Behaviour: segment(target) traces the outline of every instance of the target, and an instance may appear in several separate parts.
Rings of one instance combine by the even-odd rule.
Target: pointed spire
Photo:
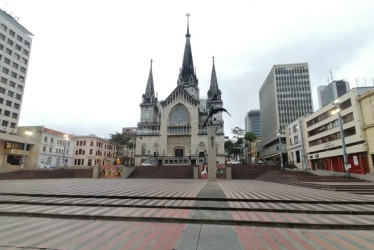
[[[144,96],[145,101],[146,100],[149,100],[154,99],[155,95],[154,90],[153,76],[152,69],[152,65],[153,61],[151,58],[150,65],[150,70],[147,84],[146,89]]]
[[[187,28],[186,41],[182,66],[180,74],[180,79],[184,84],[188,84],[189,86],[192,82],[192,85],[197,85],[197,79],[194,70],[194,69],[191,46],[190,42],[189,23],[189,18],[190,14],[186,14],[187,18]]]
[[[186,14],[187,18],[187,30],[186,37],[190,37],[189,30],[189,17],[192,15],[189,13]]]
[[[210,88],[208,92],[208,97],[211,98],[216,99],[216,98],[220,99],[221,92],[218,86],[218,83],[216,73],[214,60],[215,58],[213,55],[213,62],[211,78]]]

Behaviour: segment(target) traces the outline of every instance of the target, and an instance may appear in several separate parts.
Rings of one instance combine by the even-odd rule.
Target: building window
[[[21,95],[20,94],[16,94],[16,97],[14,97],[18,100],[21,100]]]
[[[14,83],[16,82],[11,81],[10,82],[9,86],[13,87],[14,88],[16,84]]]
[[[10,128],[16,128],[16,123],[12,122],[11,121]]]
[[[3,31],[7,31],[7,26],[6,26],[3,24],[1,24],[0,29],[5,30]]]
[[[2,126],[4,127],[8,127],[8,124],[9,122],[5,120],[2,121]]]
[[[17,119],[18,119],[18,114],[16,113],[12,113],[12,118]]]
[[[14,103],[14,108],[18,110],[19,108],[19,104],[18,103]]]
[[[22,37],[18,35],[17,36],[17,40],[21,42],[23,41]]]
[[[12,66],[17,69],[18,69],[19,65],[17,63],[13,62]]]
[[[13,91],[9,91],[9,89],[7,95],[11,97],[13,97],[14,96],[14,92]]]
[[[2,72],[6,74],[10,73],[9,72],[9,69],[8,69],[4,67],[3,66]]]
[[[9,61],[11,60],[5,57],[4,60],[5,63],[9,65],[11,61]]]
[[[9,29],[9,34],[14,37],[15,36],[15,32],[14,31]]]
[[[10,39],[8,39],[7,42],[10,46],[13,46],[13,41]]]
[[[4,110],[4,116],[5,116],[9,117],[10,115],[10,111],[6,110]]]
[[[8,100],[6,100],[6,106],[11,107],[12,106],[12,102]]]
[[[1,77],[0,82],[4,84],[8,84],[7,83],[8,80],[6,78],[2,77]]]

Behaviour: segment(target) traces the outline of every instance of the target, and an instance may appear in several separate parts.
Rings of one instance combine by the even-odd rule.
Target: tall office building
[[[28,146],[25,153],[23,151],[26,137],[22,134],[21,136],[17,135],[17,130],[21,109],[30,54],[33,34],[16,21],[12,16],[1,10],[0,11],[0,168],[5,167],[17,167],[21,164],[22,154],[26,155],[26,162],[25,167],[28,167],[27,161],[30,147]]]
[[[258,109],[254,109],[256,110],[250,110],[247,114],[245,118],[245,131],[247,132],[251,132],[257,137],[261,137],[261,131],[260,114],[260,110]]]
[[[304,115],[309,114],[313,112],[313,108],[310,83],[308,64],[306,63],[294,64],[274,65],[262,86],[259,93],[260,105],[260,115],[262,139],[262,144],[263,148],[259,156],[266,159],[276,159],[279,155],[280,149],[282,150],[284,157],[286,157],[285,146],[285,129],[287,125]],[[281,146],[278,144],[281,139]]]
[[[0,132],[10,134],[17,133],[16,129],[18,124],[26,78],[32,40],[32,34],[15,20],[12,16],[1,10],[0,11]]]
[[[348,81],[344,80],[336,80],[338,81],[333,81],[327,85],[322,85],[317,88],[319,104],[319,108],[321,108],[332,102],[337,99],[344,94],[348,92],[350,88],[349,85]]]

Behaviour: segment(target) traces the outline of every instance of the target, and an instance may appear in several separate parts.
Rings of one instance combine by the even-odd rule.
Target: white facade
[[[40,139],[41,139],[38,163],[37,169],[50,169],[66,167],[71,166],[72,162],[72,156],[74,146],[72,141],[73,137],[65,133],[46,128],[44,128]]]
[[[15,20],[8,14],[1,10],[0,11],[0,132],[5,133],[16,134],[22,103],[29,59],[31,50],[32,38],[32,34]]]
[[[339,126],[339,118],[338,114],[332,114],[333,111],[340,107],[340,112],[343,122],[344,137],[348,161],[351,166],[350,172],[363,174],[369,171],[368,166],[368,160],[366,138],[363,129],[362,116],[359,103],[356,98],[371,89],[369,88],[354,88],[339,98],[339,104],[335,106],[332,102],[305,118],[305,137],[307,141],[306,145],[308,154],[309,166],[313,169],[321,169],[339,172],[344,172],[343,152]]]

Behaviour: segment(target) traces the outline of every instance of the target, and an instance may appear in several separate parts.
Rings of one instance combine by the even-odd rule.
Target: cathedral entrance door
[[[183,157],[183,149],[175,149],[175,156],[178,157]]]

